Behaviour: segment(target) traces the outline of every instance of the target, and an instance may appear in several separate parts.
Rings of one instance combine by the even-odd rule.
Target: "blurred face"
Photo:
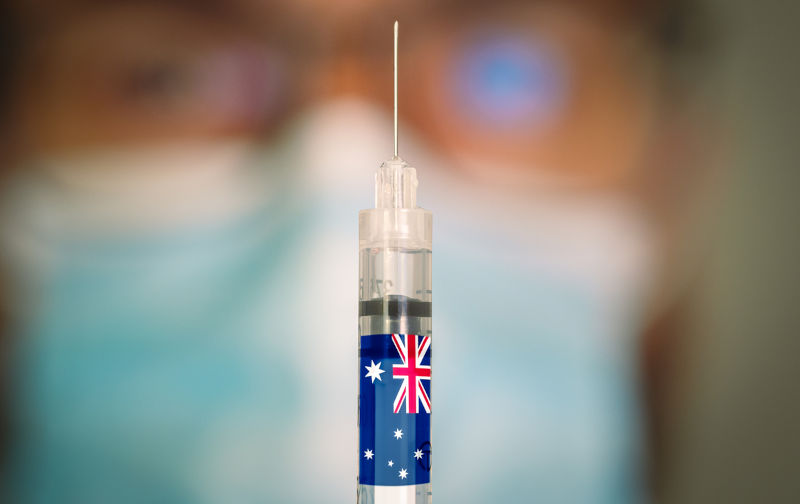
[[[27,70],[21,79],[20,128],[32,153],[53,152],[227,137],[270,138],[299,110],[346,94],[391,106],[391,21],[398,12],[401,19],[400,103],[401,119],[414,126],[432,146],[457,160],[473,160],[470,176],[520,182],[545,176],[578,187],[623,187],[641,165],[652,127],[652,83],[648,78],[648,60],[631,27],[597,15],[594,10],[552,2],[498,4],[490,9],[468,4],[410,2],[394,10],[354,0],[332,10],[313,0],[292,4],[237,2],[207,11],[158,3],[102,4],[41,22],[30,46]]]
[[[168,488],[189,478],[193,496],[248,495],[241,484],[298,495],[299,485],[285,474],[308,475],[308,460],[320,461],[315,491],[351,493],[349,467],[341,462],[352,432],[352,408],[329,391],[349,388],[347,338],[355,306],[340,291],[354,276],[352,218],[368,197],[368,175],[349,187],[351,174],[366,175],[380,159],[370,159],[389,124],[371,107],[324,107],[337,99],[354,97],[391,113],[392,21],[400,19],[400,134],[415,132],[425,143],[420,152],[453,168],[452,176],[433,176],[423,183],[437,193],[440,239],[444,332],[461,335],[450,370],[452,391],[479,360],[490,380],[455,403],[447,436],[451,457],[471,438],[485,457],[452,459],[449,482],[473,475],[485,486],[477,491],[455,484],[457,502],[486,501],[492,487],[511,480],[580,492],[579,484],[553,477],[552,469],[609,485],[607,495],[618,495],[617,471],[631,449],[621,440],[637,431],[623,385],[630,340],[651,268],[650,233],[630,208],[614,198],[537,198],[532,188],[544,179],[570,191],[623,189],[647,163],[645,154],[655,127],[647,55],[633,50],[636,28],[567,2],[405,0],[396,6],[367,0],[274,2],[258,0],[151,1],[44,0],[50,17],[30,16],[16,103],[24,167],[37,175],[8,190],[12,227],[0,228],[1,251],[40,279],[19,281],[44,286],[32,324],[30,375],[39,418],[60,422],[46,448],[90,453],[89,488],[118,480],[100,473],[138,478],[142,470]],[[486,352],[485,334],[508,334]],[[44,482],[61,465],[36,474]],[[320,306],[319,316],[308,317],[308,306]],[[105,460],[133,461],[121,469]],[[327,335],[310,346],[308,335]],[[475,414],[475,403],[491,405]]]

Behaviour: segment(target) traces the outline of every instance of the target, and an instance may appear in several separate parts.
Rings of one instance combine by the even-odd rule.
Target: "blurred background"
[[[0,478],[3,503],[65,503],[333,503],[353,500],[356,481],[356,363],[357,210],[373,206],[373,172],[391,153],[392,22],[400,20],[400,154],[419,170],[421,206],[434,211],[435,493],[438,503],[797,502],[800,497],[797,315],[796,132],[796,8],[727,0],[427,1],[113,0],[8,0],[0,5]]]

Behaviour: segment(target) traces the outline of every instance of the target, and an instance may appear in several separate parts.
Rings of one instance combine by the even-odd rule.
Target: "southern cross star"
[[[414,455],[415,459],[419,460],[420,459],[423,457],[423,452],[419,449],[417,449],[414,453]]]
[[[406,479],[408,473],[406,469],[401,469],[399,472],[399,477],[402,479]]]
[[[374,454],[372,450],[369,449],[364,452],[364,457],[369,460],[372,460]]]
[[[394,463],[392,460],[389,460],[388,462],[388,466],[391,467],[393,467]]]
[[[371,366],[364,366],[368,371],[364,377],[371,378],[371,383],[375,383],[374,382],[376,378],[380,381],[382,381],[381,374],[386,371],[381,369],[381,362],[376,364],[372,359],[371,362]]]

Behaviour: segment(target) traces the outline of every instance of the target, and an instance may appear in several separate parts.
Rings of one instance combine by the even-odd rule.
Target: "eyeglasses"
[[[371,10],[371,18],[337,22],[333,27],[320,20],[278,11],[264,24],[218,18],[172,7],[125,5],[97,9],[61,21],[41,37],[31,56],[21,104],[32,133],[45,148],[78,147],[124,142],[143,142],[225,135],[253,135],[269,141],[299,110],[339,94],[356,94],[390,107],[390,29],[376,30],[383,19],[390,28],[393,11]],[[502,164],[533,165],[578,172],[590,163],[595,171],[620,170],[620,157],[635,144],[646,120],[648,86],[643,44],[630,43],[631,33],[585,9],[550,3],[500,3],[496,9],[458,10],[458,3],[430,7],[412,3],[405,13],[401,59],[402,117],[443,150],[463,152]]]

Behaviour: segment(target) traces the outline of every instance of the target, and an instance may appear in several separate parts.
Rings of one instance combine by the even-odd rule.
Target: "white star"
[[[421,450],[417,449],[414,453],[414,455],[415,459],[419,460],[420,459],[423,457],[423,453]]]
[[[401,469],[399,472],[399,477],[402,479],[406,479],[408,473],[406,469]]]
[[[388,462],[388,466],[391,467],[393,467],[394,463],[392,460],[389,460]]]
[[[364,457],[369,460],[372,460],[374,454],[372,450],[369,449],[364,452]]]
[[[394,435],[395,439],[399,439],[398,440],[402,438],[403,434],[402,430],[398,428],[394,431]]]
[[[386,371],[381,369],[381,362],[375,363],[371,359],[371,366],[364,366],[368,371],[365,377],[371,378],[373,384],[376,378],[380,381],[382,381],[381,374]]]

